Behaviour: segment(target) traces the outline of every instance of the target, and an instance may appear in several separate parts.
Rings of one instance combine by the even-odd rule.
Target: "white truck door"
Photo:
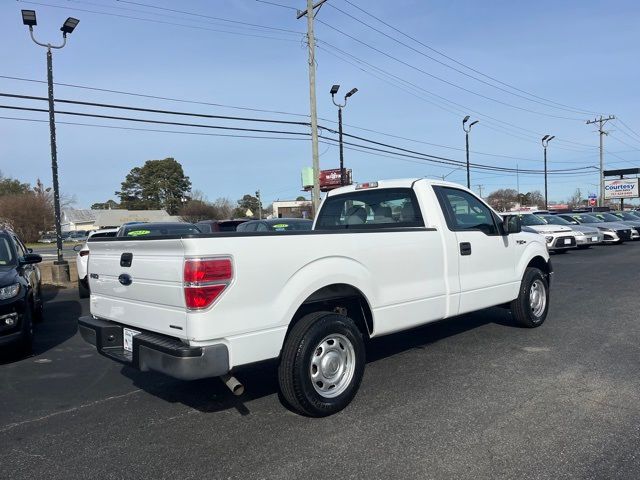
[[[460,302],[459,313],[465,313],[511,301],[517,293],[519,281],[516,277],[516,249],[514,236],[502,235],[498,225],[499,218],[486,204],[469,192],[454,187],[442,186],[433,186],[445,217],[447,228],[454,233],[456,238],[460,280]]]

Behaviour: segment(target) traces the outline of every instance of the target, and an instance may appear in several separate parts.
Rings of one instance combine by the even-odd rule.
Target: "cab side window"
[[[499,231],[492,211],[483,203],[473,195],[465,191],[447,187],[434,187],[441,207],[445,215],[446,221],[449,229],[453,231],[468,231],[475,230],[480,231],[488,235],[497,235]]]

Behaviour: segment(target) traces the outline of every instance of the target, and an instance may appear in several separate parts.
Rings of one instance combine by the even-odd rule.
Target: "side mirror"
[[[522,232],[521,220],[519,215],[505,215],[502,224],[503,228],[503,234],[506,235],[518,233]]]
[[[20,264],[24,265],[40,263],[42,261],[42,257],[38,254],[30,253],[25,254],[20,260]]]

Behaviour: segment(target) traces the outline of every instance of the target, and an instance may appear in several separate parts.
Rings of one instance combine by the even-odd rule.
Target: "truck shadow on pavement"
[[[181,403],[204,413],[211,413],[234,409],[241,415],[250,415],[248,403],[267,396],[278,394],[280,401],[287,408],[279,394],[277,375],[277,360],[271,360],[239,370],[235,375],[247,388],[242,396],[235,397],[218,378],[189,381],[181,381],[151,372],[141,372],[129,367],[123,367],[122,374],[131,379],[135,386],[170,403]],[[491,308],[458,317],[436,322],[409,330],[372,340],[367,346],[367,363],[375,362],[414,349],[423,349],[436,342],[477,328],[491,323],[514,328],[520,328],[512,318],[509,311],[501,308]]]

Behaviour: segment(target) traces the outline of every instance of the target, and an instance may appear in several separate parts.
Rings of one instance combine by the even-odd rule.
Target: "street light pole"
[[[473,121],[467,127],[466,123],[470,118],[469,114],[463,118],[462,125],[464,132],[465,130],[466,150],[466,164],[467,184],[467,188],[471,189],[470,171],[469,148],[469,134],[471,130],[471,127],[479,122],[479,120]]]
[[[544,192],[545,206],[545,210],[548,210],[548,183],[547,160],[547,148],[549,141],[555,138],[555,136],[545,135],[542,139],[542,143],[544,151]]]
[[[354,88],[347,93],[344,98],[344,103],[341,104],[335,101],[335,95],[338,91],[341,85],[332,85],[330,92],[332,99],[332,101],[338,108],[339,145],[340,167],[340,173],[341,185],[343,186],[347,183],[345,182],[344,169],[343,139],[342,113],[342,109],[346,106],[348,98],[354,94],[359,90],[356,88]]]
[[[31,10],[22,10],[23,24],[29,27],[30,36],[34,43],[47,49],[47,67],[48,101],[52,176],[56,235],[57,260],[53,264],[58,266],[58,270],[54,269],[54,280],[63,281],[70,281],[68,263],[63,259],[62,244],[60,199],[58,175],[57,152],[55,120],[54,102],[53,79],[52,49],[62,49],[66,44],[68,34],[72,33],[79,22],[76,18],[68,17],[61,28],[63,35],[63,40],[61,44],[57,45],[53,45],[49,43],[42,43],[35,39],[33,28],[37,24],[35,11]]]

